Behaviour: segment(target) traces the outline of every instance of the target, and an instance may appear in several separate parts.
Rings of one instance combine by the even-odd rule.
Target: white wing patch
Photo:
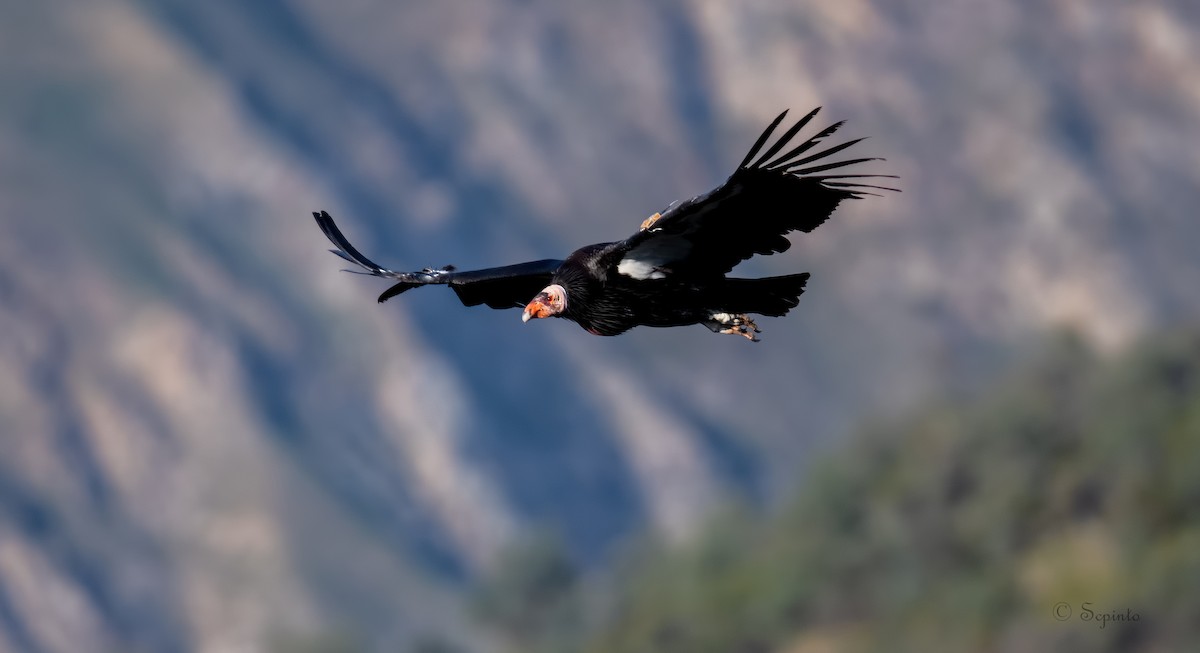
[[[617,266],[617,273],[639,280],[664,279],[670,271],[670,265],[686,256],[693,245],[687,239],[676,236],[658,236],[649,239],[626,253]]]
[[[659,279],[665,278],[666,274],[661,270],[651,263],[628,258],[624,258],[619,263],[617,267],[618,273],[638,280]]]

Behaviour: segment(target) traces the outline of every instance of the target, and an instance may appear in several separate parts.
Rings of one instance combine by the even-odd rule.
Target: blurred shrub
[[[567,650],[571,641],[579,636],[581,628],[576,571],[568,557],[565,546],[558,538],[545,534],[536,534],[506,552],[496,566],[496,572],[474,599],[473,612],[486,628],[509,649],[526,653]]]
[[[934,407],[901,424],[877,425],[811,468],[794,501],[766,519],[732,515],[716,521],[707,536],[684,550],[650,547],[628,563],[601,608],[563,622],[557,603],[579,607],[579,590],[550,558],[516,567],[490,589],[493,604],[515,601],[492,617],[517,637],[513,650],[535,650],[520,644],[547,640],[537,629],[556,629],[553,649],[611,653],[999,651],[1187,651],[1200,640],[1200,333],[1162,337],[1113,360],[1102,360],[1069,336],[1057,341],[1033,364],[972,405]]]

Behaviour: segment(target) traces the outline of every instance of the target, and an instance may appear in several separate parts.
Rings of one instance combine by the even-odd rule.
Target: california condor
[[[864,139],[857,139],[809,153],[844,123],[835,123],[782,154],[778,154],[818,112],[819,107],[802,118],[759,156],[760,152],[788,111],[781,113],[762,133],[737,169],[722,185],[705,194],[674,203],[644,221],[637,232],[625,240],[584,246],[563,259],[548,259],[474,271],[459,271],[450,266],[401,273],[379,266],[356,250],[341,233],[327,212],[313,213],[318,225],[335,246],[332,252],[364,269],[364,273],[397,281],[378,298],[379,303],[415,287],[430,284],[448,284],[466,306],[486,305],[495,309],[524,308],[523,321],[554,316],[572,320],[595,335],[613,336],[637,326],[667,327],[702,324],[714,332],[739,335],[756,342],[759,330],[749,315],[783,316],[796,305],[810,275],[806,273],[758,279],[726,278],[735,265],[757,254],[782,253],[791,246],[785,235],[795,230],[809,232],[827,220],[842,200],[876,194],[870,190],[898,190],[863,181],[895,175],[845,173],[837,169],[877,159],[861,158],[830,162],[824,160]]]

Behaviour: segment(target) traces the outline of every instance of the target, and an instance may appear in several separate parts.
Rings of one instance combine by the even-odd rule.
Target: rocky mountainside
[[[0,650],[47,652],[88,650],[257,651],[284,637],[346,629],[381,647],[425,631],[457,628],[454,589],[530,529],[558,530],[579,559],[602,564],[621,537],[644,527],[681,539],[724,497],[770,498],[793,483],[807,452],[867,416],[897,412],[934,390],[984,379],[1047,327],[1067,325],[1114,351],[1148,328],[1197,318],[1200,175],[1200,11],[1190,2],[952,2],[728,3],[711,0],[590,3],[263,0],[259,2],[5,0],[0,6],[0,455]],[[378,282],[340,273],[308,212],[327,208],[366,253],[393,267],[480,266],[561,255],[578,245],[627,236],[649,213],[718,184],[778,110],[822,105],[828,120],[847,118],[846,136],[871,135],[860,150],[889,158],[878,169],[900,174],[904,194],[852,203],[786,254],[746,265],[748,274],[812,271],[813,282],[794,316],[763,322],[765,343],[713,336],[704,329],[642,330],[603,340],[563,322],[522,325],[515,313],[462,308],[449,292],[421,291],[377,307]]]

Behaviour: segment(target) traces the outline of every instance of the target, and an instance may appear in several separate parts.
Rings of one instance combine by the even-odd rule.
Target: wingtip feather
[[[750,166],[752,168],[759,168],[792,140],[799,131],[808,124],[815,115],[820,111],[820,107],[817,107],[801,118],[776,141],[761,157]]]
[[[795,175],[804,175],[808,174],[871,161],[878,161],[883,159],[877,157],[866,157],[864,158],[852,159],[844,161],[836,162],[805,168],[790,168],[786,171]]]
[[[331,249],[330,251],[347,261],[366,269],[376,276],[385,276],[389,271],[376,264],[364,256],[352,245],[336,225],[332,218],[325,210],[318,212],[313,212],[314,219],[329,241],[333,243],[336,249]]]
[[[826,157],[831,156],[865,140],[866,136],[848,141],[796,160],[787,162],[783,167],[792,168],[799,167]]]
[[[761,134],[743,160],[739,165],[738,169],[744,168],[758,153],[775,129],[782,121],[789,111],[786,109],[774,119]]]
[[[819,144],[825,139],[837,131],[846,121],[840,121],[828,126],[796,147],[767,164],[767,169],[777,169],[786,167],[793,165],[795,158]]]

